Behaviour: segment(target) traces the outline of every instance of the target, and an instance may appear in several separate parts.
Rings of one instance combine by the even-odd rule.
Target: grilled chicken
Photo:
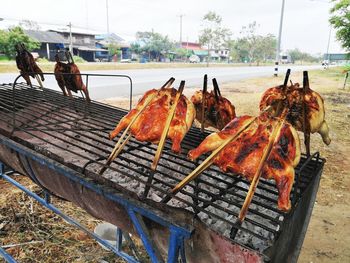
[[[65,96],[67,96],[67,91],[70,98],[72,95],[71,91],[75,92],[76,94],[78,90],[79,90],[83,91],[85,95],[87,101],[90,101],[90,99],[88,91],[82,80],[79,69],[75,63],[73,62],[64,63],[60,61],[58,54],[56,54],[55,58],[56,62],[54,70],[56,80],[64,95]],[[62,75],[62,73],[69,73],[74,74],[76,75],[72,75],[64,74]]]
[[[276,124],[277,118],[270,117],[264,112],[246,129],[233,141],[220,151],[214,159],[214,163],[224,172],[230,172],[240,174],[245,177],[250,181],[252,180],[272,132],[273,128]],[[290,208],[290,194],[294,180],[294,170],[300,159],[300,144],[298,135],[295,129],[288,123],[284,123],[279,133],[276,137],[272,150],[262,170],[262,177],[268,179],[274,178],[279,193],[278,204],[279,209],[287,212]],[[191,160],[195,160],[201,155],[214,150],[220,146],[225,139],[232,135],[236,134],[240,128],[252,120],[252,116],[235,117],[224,129],[219,132],[211,134],[196,148],[190,151],[188,155]]]
[[[303,88],[300,88],[298,83],[293,84],[295,85],[288,86],[286,90],[286,95],[282,90],[282,88],[278,87],[269,88],[269,89],[265,91],[260,102],[260,110],[264,109],[270,105],[273,107],[273,111],[271,111],[272,116],[275,116],[278,106],[278,102],[286,98],[288,102],[290,110],[287,116],[287,121],[293,125],[298,131],[303,131],[303,96],[304,98]],[[308,88],[305,95],[307,123],[311,133],[319,133],[321,136],[323,141],[326,145],[330,144],[331,140],[329,136],[329,128],[325,120],[325,113],[324,102],[321,96],[316,92]]]
[[[156,94],[156,96],[140,115],[130,128],[131,133],[138,141],[145,141],[157,144],[165,127],[165,122],[169,113],[171,105],[174,100],[177,91],[173,88],[163,88],[159,90],[154,89],[147,91],[139,101],[136,107],[129,112],[119,123],[116,127],[115,130],[110,133],[110,139],[116,137],[121,130],[125,129],[133,118],[139,111],[146,102],[149,97]],[[175,114],[171,122],[167,137],[172,141],[172,149],[175,153],[179,153],[181,150],[181,142],[192,125],[195,115],[195,110],[193,104],[182,94],[175,110]]]
[[[40,75],[41,80],[44,81],[45,79],[42,71],[36,63],[34,58],[32,54],[27,50],[23,44],[17,44],[15,47],[17,52],[16,59],[16,63],[17,67],[28,85],[32,85],[29,77],[35,78],[35,73]]]
[[[235,113],[235,109],[229,100],[221,96],[215,96],[214,91],[209,92],[205,92],[205,106],[204,123],[204,127],[212,127],[216,128],[220,130],[229,122],[236,117]],[[203,94],[202,90],[194,92],[196,93],[191,97],[191,100],[194,105],[196,109],[196,119],[201,123],[203,122],[201,113],[202,109],[202,102]]]

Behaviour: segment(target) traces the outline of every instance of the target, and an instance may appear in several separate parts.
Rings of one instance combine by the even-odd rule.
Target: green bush
[[[46,63],[50,61],[45,58],[39,58],[38,57],[37,62],[42,63]]]
[[[8,57],[4,55],[0,55],[0,62],[6,62],[11,60],[9,59],[8,58]]]
[[[85,63],[86,61],[82,58],[78,56],[73,56],[74,62],[77,63]]]

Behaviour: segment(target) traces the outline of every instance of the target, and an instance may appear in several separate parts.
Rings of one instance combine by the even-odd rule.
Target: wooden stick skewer
[[[161,154],[164,147],[165,142],[170,126],[172,120],[174,116],[178,102],[182,94],[185,85],[185,81],[181,81],[179,88],[177,92],[173,103],[170,109],[169,115],[168,116],[166,120],[165,126],[160,139],[158,146],[151,168],[154,172],[156,170],[160,157]]]
[[[255,117],[243,126],[233,135],[228,138],[216,149],[194,170],[179,183],[170,191],[171,195],[166,196],[162,201],[163,203],[167,203],[171,198],[171,196],[176,194],[177,193],[184,187],[193,180],[195,179],[205,170],[213,163],[214,159],[220,151],[230,143],[237,139],[240,134],[245,130],[254,122],[259,118]],[[260,113],[263,113],[267,111],[269,111],[273,108],[269,105],[265,110]]]
[[[40,87],[43,89],[43,85],[41,79],[40,78],[36,73],[35,77]]]
[[[137,113],[132,119],[127,127],[124,131],[119,139],[115,145],[115,146],[108,158],[106,163],[104,167],[100,170],[99,174],[102,175],[105,171],[107,168],[112,162],[119,154],[131,137],[130,133],[128,136],[123,143],[123,141],[125,136],[128,132],[131,127],[137,119],[139,116],[152,101],[158,94],[158,92],[148,97],[144,104]],[[161,88],[170,87],[175,80],[174,78],[170,78]]]
[[[207,74],[205,74],[204,77],[203,87],[202,94],[202,100],[201,117],[201,130],[202,134],[204,132],[205,116],[205,104],[206,100],[207,84]]]
[[[288,110],[288,108],[284,108],[284,109],[280,117],[275,126],[269,139],[268,145],[266,146],[262,157],[260,161],[257,169],[251,182],[249,190],[246,197],[243,205],[240,211],[238,219],[239,220],[239,224],[241,224],[245,218],[249,207],[251,202],[257,186],[262,173],[263,167],[265,164],[271,152],[276,139],[281,129],[284,124]]]

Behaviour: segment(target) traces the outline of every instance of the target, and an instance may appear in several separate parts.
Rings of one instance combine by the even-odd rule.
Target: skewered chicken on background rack
[[[89,95],[87,88],[83,82],[80,73],[79,69],[74,62],[70,52],[66,52],[66,55],[68,63],[64,63],[60,61],[59,54],[55,55],[56,64],[54,69],[55,75],[56,80],[64,95],[67,96],[67,92],[70,97],[72,97],[71,91],[75,92],[76,94],[78,90],[84,91],[85,96],[87,101],[91,101]],[[66,74],[68,73],[73,75]]]
[[[127,127],[133,118],[143,107],[150,97],[155,96],[138,117],[135,122],[131,125],[130,130],[131,133],[137,140],[151,142],[157,144],[161,137],[172,104],[173,104],[177,91],[176,89],[164,87],[158,90],[154,89],[147,91],[139,101],[136,107],[130,111],[127,115],[123,117],[114,130],[110,134],[110,139],[115,138],[119,132]],[[195,109],[191,101],[190,101],[182,94],[176,107],[174,116],[171,122],[167,136],[172,142],[172,149],[175,153],[179,153],[181,150],[181,142],[192,125],[195,115]]]
[[[31,85],[31,82],[29,77],[35,78],[35,73],[39,75],[40,75],[41,80],[44,81],[45,79],[42,71],[36,63],[34,58],[32,54],[25,48],[24,44],[20,43],[22,44],[17,44],[15,47],[17,52],[16,59],[16,63],[17,67],[25,80],[26,80],[27,85]]]
[[[297,82],[294,85],[288,86],[285,93],[280,86],[270,88],[266,90],[261,99],[260,104],[260,110],[264,109],[268,106],[272,106],[273,110],[271,112],[271,116],[276,116],[278,109],[278,102],[282,100],[287,99],[290,109],[286,120],[294,126],[298,131],[303,131],[303,100],[306,106],[306,124],[309,128],[311,133],[319,133],[326,145],[330,144],[331,140],[329,136],[329,128],[325,120],[325,113],[324,102],[321,95],[307,87],[305,95],[303,90]]]
[[[194,105],[196,109],[196,118],[200,123],[204,122],[204,127],[212,127],[216,128],[220,130],[229,122],[236,117],[235,108],[228,99],[224,98],[221,94],[219,90],[215,79],[213,79],[214,89],[210,92],[204,90],[204,96],[205,100],[204,105],[204,120],[202,120],[203,94],[203,90],[196,91],[192,97],[191,96],[191,100]]]
[[[242,131],[235,140],[231,142],[214,157],[214,163],[224,172],[231,172],[240,174],[251,181],[258,167],[259,163],[263,155],[264,150],[268,143],[273,129],[279,118],[271,117],[266,113],[262,113],[250,126]],[[287,212],[290,208],[290,194],[294,180],[294,167],[296,167],[300,159],[300,143],[298,135],[295,129],[288,123],[284,123],[278,133],[275,140],[270,154],[262,169],[262,177],[268,179],[274,178],[279,193],[278,204],[279,209]],[[219,147],[226,139],[235,134],[255,118],[247,115],[233,119],[222,131],[210,135],[195,149],[191,150],[188,155],[191,160],[197,159],[201,155],[213,151]]]

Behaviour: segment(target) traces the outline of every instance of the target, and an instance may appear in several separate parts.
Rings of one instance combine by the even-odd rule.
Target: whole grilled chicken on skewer
[[[233,120],[221,131],[210,135],[195,149],[191,150],[188,155],[191,160],[195,160],[201,155],[215,150],[228,138],[237,133],[239,134],[237,138],[231,142],[225,147],[214,157],[213,162],[216,165],[224,172],[230,172],[240,174],[250,180],[252,180],[269,139],[274,127],[278,121],[278,118],[268,116],[268,113],[263,113],[252,121],[255,117],[247,116],[238,117]],[[274,178],[279,193],[278,204],[279,209],[287,212],[290,208],[290,194],[294,180],[294,168],[299,163],[300,157],[300,144],[298,135],[295,129],[288,123],[284,123],[278,132],[276,139],[266,163],[263,165],[261,177],[268,179]],[[241,128],[251,122],[251,124],[241,132],[238,132]]]
[[[325,113],[324,102],[321,95],[309,88],[306,89],[305,97],[302,86],[301,88],[297,82],[287,88],[285,93],[280,87],[273,87],[266,90],[261,99],[260,104],[260,111],[268,106],[272,106],[273,110],[271,112],[271,116],[276,116],[279,101],[287,99],[290,109],[287,115],[286,120],[290,123],[299,131],[303,131],[303,103],[305,103],[307,125],[309,128],[311,133],[319,133],[321,136],[323,141],[326,145],[330,144],[331,140],[329,136],[329,128],[325,118]]]
[[[130,111],[127,115],[123,117],[114,130],[110,134],[110,140],[117,136],[119,132],[127,127],[136,114],[138,114],[140,110],[148,100],[148,98],[153,97],[146,107],[130,127],[131,134],[138,140],[158,144],[165,126],[166,121],[170,111],[171,106],[174,102],[176,96],[177,90],[173,88],[165,87],[158,90],[154,89],[147,91],[139,101],[135,108]],[[172,149],[175,153],[179,153],[181,150],[181,142],[188,131],[191,127],[196,114],[193,104],[183,95],[181,95],[178,101],[173,118],[172,118],[167,136],[172,142]]]
[[[214,90],[209,93],[206,89],[206,85],[204,84],[203,90],[196,91],[194,95],[191,98],[191,100],[194,105],[196,109],[196,119],[202,124],[204,124],[204,127],[212,127],[216,128],[220,130],[229,122],[236,117],[235,113],[235,109],[229,100],[221,96],[219,88],[217,84],[216,79],[213,79]],[[204,121],[202,115],[203,103],[204,105]],[[203,101],[203,96],[204,98],[204,104]]]
[[[44,81],[45,79],[42,71],[36,63],[34,58],[32,54],[25,48],[24,44],[17,44],[15,47],[17,52],[16,59],[16,63],[17,67],[25,80],[26,80],[27,85],[31,85],[31,82],[29,77],[35,78],[36,74],[40,75],[41,81]],[[38,81],[40,86],[42,86],[40,79],[37,78]]]
[[[58,54],[55,55],[56,64],[54,69],[55,75],[56,80],[64,95],[67,96],[67,91],[70,98],[72,95],[71,91],[77,93],[78,90],[84,92],[87,101],[91,101],[89,95],[87,88],[83,82],[80,73],[79,69],[74,62],[70,52],[66,52],[66,56],[69,63],[63,63],[60,59]]]

